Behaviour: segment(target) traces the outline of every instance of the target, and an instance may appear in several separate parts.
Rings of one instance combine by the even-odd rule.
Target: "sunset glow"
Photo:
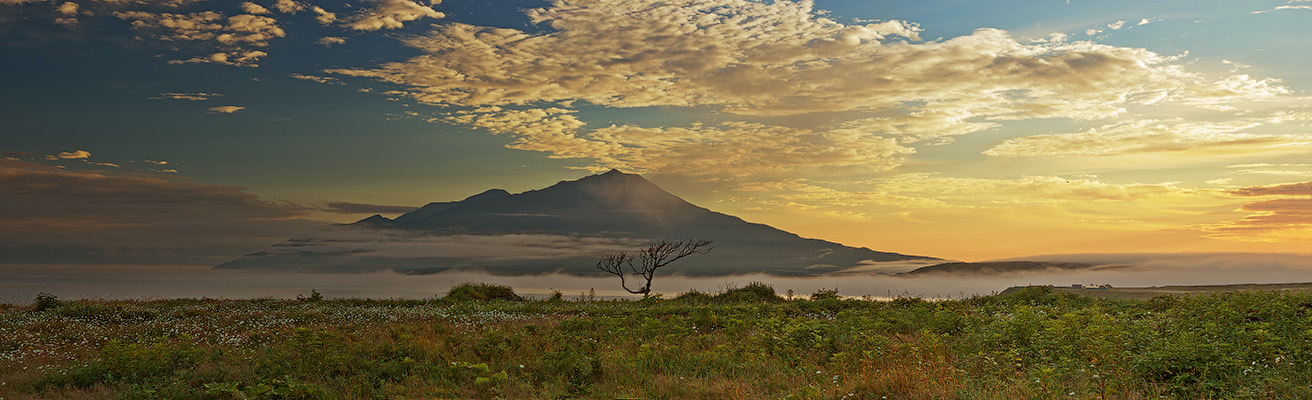
[[[0,258],[15,264],[216,265],[329,223],[352,222],[377,213],[391,218],[430,202],[456,201],[494,187],[517,193],[614,169],[639,175],[696,205],[801,235],[870,249],[969,261],[1068,253],[1307,252],[1312,241],[1312,43],[1312,4],[1306,0],[1173,2],[1101,1],[849,1],[645,0],[465,1],[370,0],[359,2],[180,0],[0,0],[0,120],[4,121],[0,153]]]

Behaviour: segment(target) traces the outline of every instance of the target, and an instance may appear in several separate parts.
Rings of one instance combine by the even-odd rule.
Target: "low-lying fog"
[[[509,285],[522,295],[541,298],[558,289],[567,296],[578,296],[593,290],[600,297],[625,296],[616,277],[583,277],[554,274],[523,276],[499,276],[478,272],[449,272],[431,275],[405,275],[387,272],[355,274],[299,273],[241,270],[214,270],[207,266],[30,266],[0,265],[0,302],[28,303],[40,292],[48,292],[62,299],[114,299],[203,298],[293,298],[317,290],[327,297],[430,298],[444,294],[449,287],[468,281]],[[1209,254],[1114,254],[1060,255],[1017,258],[1023,260],[1080,262],[1124,266],[1119,268],[1078,271],[1052,271],[981,275],[927,275],[912,277],[856,274],[809,277],[779,277],[757,274],[715,277],[656,276],[652,290],[670,297],[691,289],[715,292],[760,281],[772,285],[781,295],[790,289],[798,295],[807,295],[819,289],[838,289],[843,296],[958,298],[995,293],[1012,286],[1036,284],[1110,284],[1117,287],[1249,283],[1312,282],[1312,254],[1213,253]]]

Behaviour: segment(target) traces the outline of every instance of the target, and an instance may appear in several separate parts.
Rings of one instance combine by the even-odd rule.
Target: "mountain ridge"
[[[481,269],[496,273],[561,272],[593,276],[596,259],[604,253],[632,249],[652,241],[692,239],[713,240],[717,249],[710,254],[693,257],[671,266],[669,271],[693,275],[724,275],[759,272],[780,275],[815,275],[872,263],[914,260],[932,261],[936,258],[877,251],[809,238],[700,207],[664,190],[639,175],[614,171],[556,183],[548,187],[514,194],[495,188],[455,202],[434,202],[392,219],[374,215],[343,227],[363,237],[384,237],[388,239],[296,239],[277,245],[270,251],[250,254],[215,268],[261,268],[311,270],[364,270],[391,269],[409,273],[427,273],[465,269]],[[421,246],[424,241],[445,245],[458,240],[478,242],[480,247],[468,244],[443,252]],[[468,249],[496,247],[487,243],[517,241],[516,245],[473,255]],[[423,257],[393,257],[399,247]],[[519,243],[538,239],[546,244]]]

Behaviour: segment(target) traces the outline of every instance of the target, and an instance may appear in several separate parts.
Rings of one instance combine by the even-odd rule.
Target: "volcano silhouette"
[[[872,263],[904,261],[934,262],[938,259],[857,248],[817,239],[806,239],[791,233],[699,207],[661,189],[639,175],[614,171],[559,183],[548,188],[515,194],[496,188],[456,202],[432,203],[390,220],[377,214],[352,224],[336,227],[319,238],[296,238],[216,267],[336,271],[363,271],[391,269],[407,273],[431,273],[457,269],[483,270],[504,275],[555,272],[589,275],[602,273],[594,268],[598,257],[609,252],[634,249],[652,241],[691,239],[714,241],[714,250],[708,254],[688,257],[662,271],[691,275],[721,275],[755,273],[796,276],[834,272]]]

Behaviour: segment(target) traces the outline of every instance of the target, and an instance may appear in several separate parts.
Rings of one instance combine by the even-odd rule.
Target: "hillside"
[[[998,274],[1055,270],[1107,269],[1119,267],[1081,263],[1034,261],[1000,261],[996,262],[952,262],[926,266],[899,275],[955,274],[959,275],[966,274]]]
[[[1246,284],[1208,285],[1176,285],[1145,287],[1118,287],[1108,288],[1086,287],[1081,288],[1067,287],[1054,287],[1053,289],[1059,292],[1100,299],[1137,300],[1144,300],[1163,295],[1186,296],[1205,295],[1236,292],[1262,292],[1305,293],[1312,292],[1312,282],[1305,283]],[[1001,293],[1003,295],[1015,292],[1025,287],[1012,287]]]

